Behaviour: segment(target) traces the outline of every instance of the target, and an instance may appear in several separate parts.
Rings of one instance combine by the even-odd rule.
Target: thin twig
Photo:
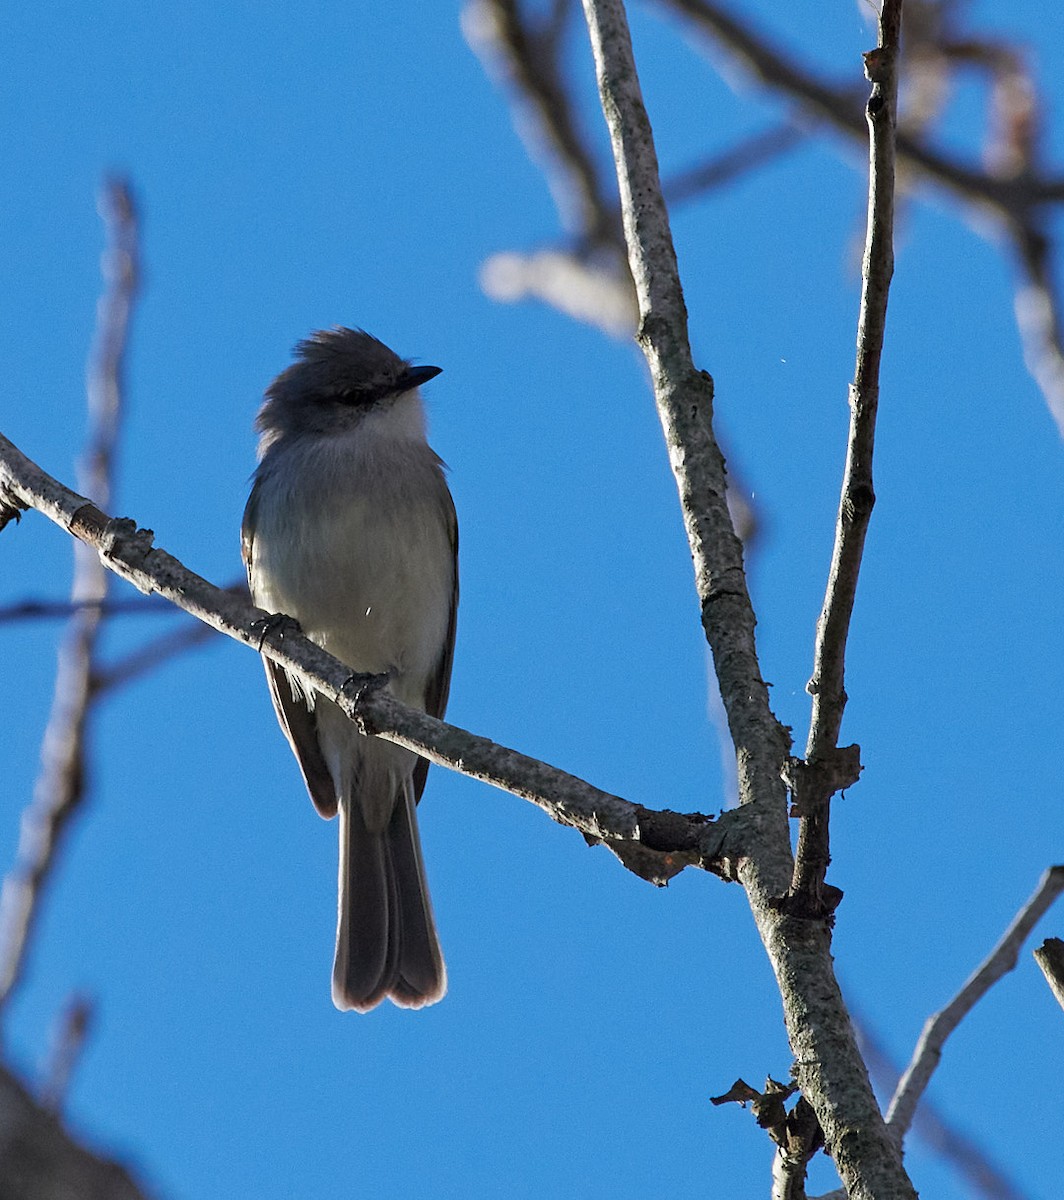
[[[887,1122],[894,1140],[900,1145],[911,1124],[918,1104],[941,1058],[945,1041],[967,1014],[996,981],[1015,967],[1021,947],[1035,925],[1064,889],[1064,866],[1058,865],[1045,870],[1032,896],[1018,913],[992,952],[966,982],[953,1000],[926,1022],[910,1064],[898,1085],[888,1109]]]
[[[42,745],[42,764],[30,805],[24,810],[15,865],[5,879],[0,897],[0,1012],[21,978],[41,895],[52,870],[63,834],[83,798],[85,777],[85,738],[92,692],[93,658],[109,579],[96,554],[83,545],[76,545],[72,601],[77,606],[59,656],[52,708]],[[105,287],[98,306],[96,336],[86,377],[90,432],[78,474],[80,489],[103,507],[109,503],[114,458],[122,411],[122,369],[130,318],[137,287],[137,225],[130,192],[124,181],[109,181],[101,191],[100,208],[108,240],[102,260]]]
[[[1004,1168],[992,1161],[985,1149],[947,1117],[926,1095],[916,1110],[911,1132],[935,1153],[983,1200],[1030,1200],[1029,1195],[1007,1175]],[[891,1094],[896,1087],[902,1072],[866,1019],[854,1016],[862,1052],[880,1094]],[[816,1200],[829,1200],[826,1195]]]
[[[673,9],[726,48],[736,61],[760,82],[799,102],[805,110],[852,140],[865,141],[865,125],[859,94],[847,87],[834,87],[824,83],[811,71],[798,66],[795,53],[772,46],[769,39],[714,0],[658,0],[663,7]],[[897,138],[898,161],[966,202],[1005,214],[1064,200],[1064,177],[1043,175],[998,176],[979,169],[904,135]]]
[[[35,508],[75,537],[95,548],[106,566],[146,594],[155,593],[227,636],[255,649],[284,668],[307,689],[329,697],[366,733],[400,744],[439,764],[530,800],[558,822],[575,827],[592,840],[604,842],[625,861],[616,843],[638,842],[647,852],[637,863],[625,862],[644,877],[660,883],[689,864],[732,878],[735,860],[746,855],[765,818],[761,805],[750,805],[750,813],[725,813],[716,821],[700,814],[683,814],[649,809],[604,792],[571,775],[400,703],[382,684],[382,677],[359,675],[305,637],[237,595],[215,587],[161,549],[152,548],[152,533],[125,519],[110,519],[94,505],[50,477],[0,434],[0,509]],[[653,855],[656,875],[647,864]]]
[[[878,49],[866,55],[866,73],[873,86],[866,108],[869,137],[868,207],[854,378],[849,390],[850,419],[845,467],[826,593],[817,628],[812,678],[806,688],[812,694],[812,711],[804,765],[794,767],[793,782],[796,806],[801,822],[791,893],[794,904],[809,915],[830,912],[838,897],[824,893],[825,874],[830,860],[829,824],[831,795],[853,779],[853,771],[839,772],[838,740],[847,697],[844,686],[846,647],[867,531],[874,502],[873,457],[879,390],[879,372],[884,343],[888,297],[893,270],[893,241],[897,91],[900,45],[901,1],[882,6]]]

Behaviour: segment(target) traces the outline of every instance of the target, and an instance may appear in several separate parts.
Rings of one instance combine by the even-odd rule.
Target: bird
[[[258,459],[242,525],[242,552],[253,602],[268,612],[294,619],[308,638],[358,672],[382,674],[397,699],[441,719],[447,704],[454,651],[458,600],[458,526],[444,464],[428,444],[421,386],[441,373],[441,367],[413,365],[363,329],[336,326],[315,332],[295,346],[294,361],[269,384],[257,417]],[[387,998],[400,1008],[417,1009],[441,1000],[448,984],[427,883],[416,814],[430,763],[404,747],[361,733],[336,705],[263,657],[276,717],[293,751],[312,801],[323,818],[339,817],[338,914],[331,997],[338,1010],[368,1012]]]

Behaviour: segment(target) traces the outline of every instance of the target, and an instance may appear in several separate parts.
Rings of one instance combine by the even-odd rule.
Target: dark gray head
[[[441,373],[441,367],[412,365],[365,331],[338,326],[316,332],[295,346],[296,360],[269,385],[256,424],[268,443],[288,433],[331,433],[355,423],[370,408],[386,405]]]

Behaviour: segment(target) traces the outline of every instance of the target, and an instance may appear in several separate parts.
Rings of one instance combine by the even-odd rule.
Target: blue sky
[[[255,451],[251,424],[262,390],[308,330],[336,323],[364,326],[403,354],[445,368],[427,389],[434,446],[449,463],[462,534],[462,601],[450,717],[649,806],[712,811],[726,803],[705,650],[675,493],[639,353],[539,305],[497,305],[477,285],[488,255],[553,242],[558,226],[545,184],[513,131],[509,111],[465,43],[452,6],[206,4],[62,4],[8,13],[0,108],[4,144],[2,266],[7,283],[1,430],[55,475],[70,481],[84,426],[83,369],[99,286],[95,187],[108,168],[130,173],[143,209],[144,294],[136,315],[116,511],[156,530],[157,542],[218,583],[240,576],[238,528]],[[340,1015],[329,1000],[337,831],[316,817],[271,712],[260,665],[245,649],[218,641],[112,696],[96,715],[90,805],[72,834],[7,1031],[11,1056],[31,1073],[45,1053],[55,1015],[75,989],[94,996],[98,1015],[70,1102],[76,1129],[138,1165],[156,1194],[178,1200],[386,1195],[641,1198],[671,1193],[764,1196],[771,1152],[748,1112],[708,1105],[737,1078],[785,1077],[790,1062],[771,974],[739,888],[690,871],[657,892],[523,802],[440,770],[432,771],[420,818],[451,991],[432,1011]],[[1061,445],[1017,344],[1009,263],[934,195],[921,193],[903,212],[884,366],[874,514],[851,641],[845,739],[861,743],[865,776],[836,807],[832,882],[845,889],[834,949],[846,995],[903,1062],[926,1016],[952,995],[1061,851]],[[763,666],[778,714],[804,743],[813,630],[823,591],[841,469],[858,291],[850,254],[864,214],[860,154],[817,140],[676,215],[675,231],[698,361],[716,377],[720,430],[765,522],[750,568]],[[951,1041],[931,1095],[943,1111],[1007,1164],[1032,1198],[1050,1198],[1064,1104],[1043,1071],[1064,1049],[1064,1019],[1027,957]],[[637,8],[632,27],[664,170],[678,169],[778,119],[783,108],[730,75],[731,87],[672,24]],[[56,626],[0,627],[1,648],[16,695],[1,728],[0,851],[10,861],[50,701]],[[856,85],[872,32],[850,0],[798,15],[748,0],[744,7],[805,59]],[[34,514],[0,539],[0,601],[67,593],[70,541]],[[1030,44],[1054,114],[1064,111],[1064,91],[1048,79],[1064,18],[1029,0],[1002,14],[974,4],[973,23]],[[969,1194],[914,1141],[908,1163],[924,1194],[959,1200]],[[975,154],[981,95],[961,86],[943,138]],[[115,656],[174,622],[149,615],[114,623],[105,646]],[[589,127],[604,146],[585,43],[572,52]],[[1062,934],[1059,912],[1038,933]]]

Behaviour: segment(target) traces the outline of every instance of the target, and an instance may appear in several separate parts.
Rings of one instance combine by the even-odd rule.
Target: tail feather
[[[411,787],[407,781],[395,805],[390,823],[381,833],[368,830],[358,801],[340,803],[339,915],[332,987],[333,1003],[341,1010],[369,1011],[387,997],[403,1008],[420,1008],[440,1000],[446,991],[446,975],[427,889]]]

